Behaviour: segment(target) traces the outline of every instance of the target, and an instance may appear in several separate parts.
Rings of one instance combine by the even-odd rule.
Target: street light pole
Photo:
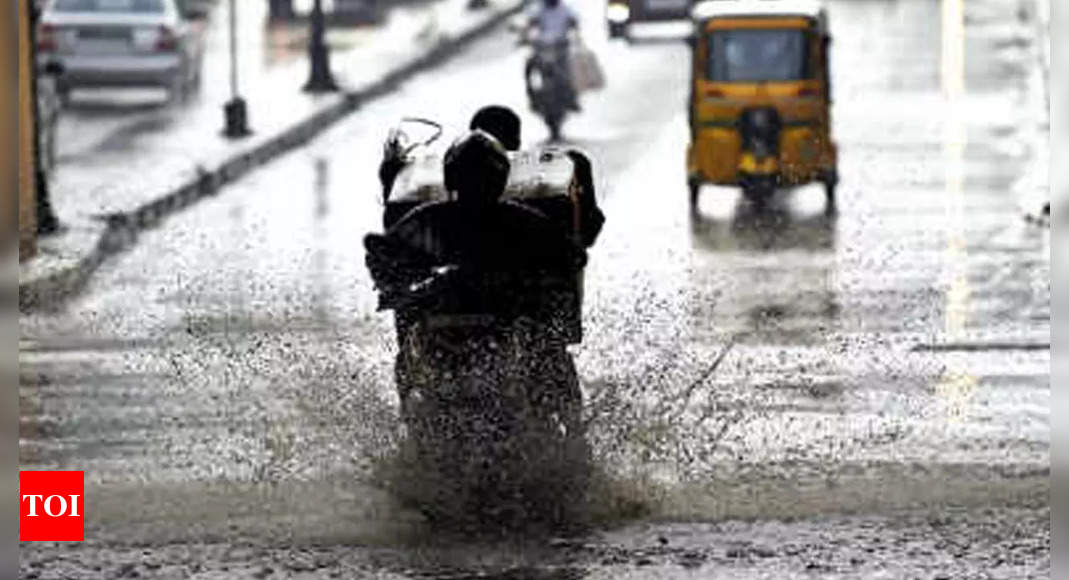
[[[229,138],[241,138],[251,134],[248,124],[246,102],[239,96],[238,87],[237,19],[236,0],[229,0],[229,20],[230,86],[231,98],[224,106],[224,116],[225,122],[224,135]]]
[[[49,235],[60,232],[60,223],[51,204],[48,176],[43,168],[42,155],[39,133],[42,129],[38,93],[38,77],[40,73],[38,61],[36,33],[40,15],[40,11],[33,2],[27,2],[30,15],[30,33],[29,37],[31,57],[30,68],[30,87],[33,116],[33,158],[36,212],[37,216],[37,235]]]
[[[309,54],[310,64],[310,76],[303,88],[304,91],[313,93],[330,92],[338,90],[338,86],[331,71],[329,57],[329,51],[325,39],[325,19],[322,7],[322,0],[314,0],[313,8],[310,18]]]

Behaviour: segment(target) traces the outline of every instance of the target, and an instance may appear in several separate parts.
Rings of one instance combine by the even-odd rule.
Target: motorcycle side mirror
[[[429,146],[440,138],[443,132],[442,125],[429,119],[410,117],[406,117],[392,130],[388,139],[396,139],[403,155],[406,156],[417,148]]]

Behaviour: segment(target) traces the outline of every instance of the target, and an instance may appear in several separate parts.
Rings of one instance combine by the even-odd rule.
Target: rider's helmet
[[[516,151],[520,148],[521,140],[521,121],[519,117],[514,111],[507,107],[499,105],[489,105],[478,110],[472,118],[469,129],[473,130],[480,129],[497,138],[507,151]]]
[[[451,145],[443,158],[444,184],[447,190],[456,194],[459,202],[470,207],[482,206],[496,202],[504,191],[510,172],[510,162],[505,149],[497,139],[482,130],[475,130],[460,138]]]

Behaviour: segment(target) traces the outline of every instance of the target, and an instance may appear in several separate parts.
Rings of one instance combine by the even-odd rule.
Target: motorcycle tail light
[[[156,50],[159,51],[172,51],[177,49],[178,45],[178,38],[174,31],[169,26],[160,26],[157,31]]]
[[[56,27],[50,24],[41,24],[38,30],[37,39],[37,50],[40,52],[54,52],[57,48],[57,43],[56,39],[57,33]]]

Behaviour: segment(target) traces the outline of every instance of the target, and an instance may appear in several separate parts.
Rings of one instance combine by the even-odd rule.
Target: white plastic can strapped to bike
[[[581,192],[575,164],[565,152],[554,148],[537,148],[508,153],[511,164],[509,180],[501,199],[525,204],[541,212],[561,228],[562,235],[570,235],[579,245],[583,226],[580,200]],[[387,229],[415,208],[427,203],[453,201],[456,197],[444,188],[443,157],[439,154],[416,155],[397,176],[386,202],[384,224]],[[582,340],[582,310],[584,270],[580,269],[568,284],[570,299],[566,300],[563,325],[569,342],[575,344]]]
[[[508,184],[501,199],[527,203],[545,212],[553,220],[568,220],[564,227],[577,233],[580,225],[578,193],[574,162],[562,151],[554,148],[539,148],[508,153],[511,166]],[[384,224],[387,228],[409,211],[424,203],[454,200],[454,196],[444,188],[443,159],[441,154],[424,154],[413,158],[398,175],[386,203],[386,218]]]

